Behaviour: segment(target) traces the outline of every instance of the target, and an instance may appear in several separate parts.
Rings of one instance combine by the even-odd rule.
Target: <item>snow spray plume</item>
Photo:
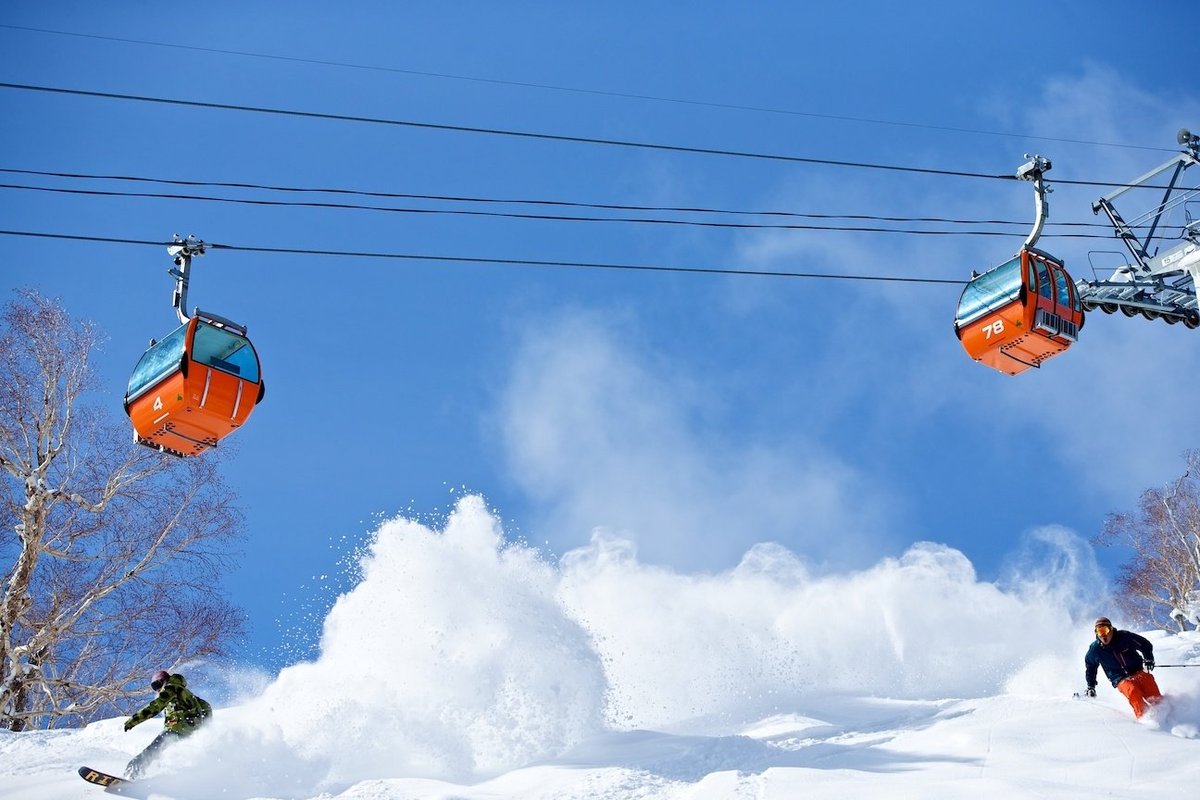
[[[257,702],[216,716],[210,737],[196,745],[213,752],[195,754],[199,763],[245,764],[237,791],[274,797],[271,787],[289,786],[306,796],[372,778],[427,776],[462,781],[496,773],[558,754],[600,728],[605,687],[601,666],[582,627],[567,617],[555,600],[557,573],[527,546],[505,543],[498,525],[478,496],[460,501],[440,533],[407,519],[384,522],[363,559],[361,582],[336,602],[324,623],[318,659],[285,669]]]
[[[1097,562],[1091,545],[1076,533],[1062,526],[1050,525],[1034,529],[1022,537],[1019,547],[1006,561],[1006,573],[1001,585],[1027,598],[1040,597],[1046,605],[1066,609],[1076,621],[1090,621],[1102,609],[1110,604],[1106,577]]]
[[[1028,597],[1018,587],[1008,591],[978,580],[969,561],[956,550],[927,542],[915,545],[901,557],[860,572],[814,577],[794,554],[777,545],[756,545],[735,570],[713,575],[686,575],[638,563],[632,543],[596,534],[590,546],[568,554],[562,561],[564,603],[591,632],[612,686],[607,719],[616,726],[701,731],[709,720],[717,729],[779,712],[803,710],[836,693],[918,699],[984,695],[994,691],[1025,661],[1040,653],[1060,651],[1071,630],[1070,616],[1038,590]]]
[[[255,666],[223,662],[205,658],[193,660],[176,666],[168,666],[168,671],[182,673],[186,678],[189,689],[206,699],[215,707],[223,707],[240,705],[260,695],[272,681],[274,676]]]
[[[639,563],[633,543],[597,533],[589,546],[569,552],[555,569],[526,546],[504,542],[498,523],[477,496],[461,499],[440,533],[409,519],[384,522],[363,560],[361,581],[337,601],[324,623],[319,658],[284,670],[259,700],[218,714],[212,728],[180,746],[174,758],[228,764],[244,796],[275,796],[273,787],[293,785],[298,796],[331,791],[366,779],[399,776],[470,780],[554,757],[607,726],[702,734],[781,713],[801,713],[844,696],[934,699],[992,694],[1029,659],[1073,647],[1071,615],[1038,584],[1013,581],[1008,589],[979,580],[964,554],[942,545],[921,543],[864,571],[816,576],[795,555],[780,545],[756,545],[734,569],[715,574],[687,574]]]

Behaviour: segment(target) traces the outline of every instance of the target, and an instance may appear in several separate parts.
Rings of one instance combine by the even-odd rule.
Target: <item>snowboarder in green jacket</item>
[[[157,697],[131,717],[124,725],[125,732],[165,710],[165,729],[153,740],[149,746],[128,763],[126,770],[127,778],[134,779],[141,776],[163,747],[170,743],[194,732],[212,713],[211,705],[187,689],[186,679],[180,674],[172,674],[160,669],[152,677],[151,688],[158,693]]]

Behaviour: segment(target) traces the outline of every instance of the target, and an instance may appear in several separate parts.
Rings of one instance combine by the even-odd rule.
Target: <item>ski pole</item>
[[[1154,669],[1165,668],[1179,668],[1196,667],[1200,667],[1200,664],[1158,664]]]

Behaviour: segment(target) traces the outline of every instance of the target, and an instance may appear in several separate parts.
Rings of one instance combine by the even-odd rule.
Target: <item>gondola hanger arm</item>
[[[1051,162],[1042,156],[1025,154],[1028,161],[1017,170],[1016,177],[1021,180],[1032,181],[1034,185],[1035,197],[1035,220],[1033,228],[1023,245],[1023,249],[1034,247],[1041,234],[1048,215],[1048,202],[1044,196],[1052,190],[1046,186],[1043,177],[1044,173],[1050,170],[1052,166]]]
[[[190,267],[192,256],[205,255],[208,245],[190,233],[186,240],[175,233],[172,244],[167,249],[174,260],[175,268],[169,270],[169,274],[177,279],[173,295],[173,306],[182,325],[189,321],[190,317],[186,310],[187,300],[187,293],[190,275]]]

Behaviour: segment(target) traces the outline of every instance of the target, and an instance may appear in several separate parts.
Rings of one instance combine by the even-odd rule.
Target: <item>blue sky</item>
[[[3,229],[165,242],[174,232],[234,246],[421,254],[450,258],[428,261],[215,251],[195,262],[190,303],[246,323],[262,358],[268,396],[225,451],[225,471],[247,514],[245,559],[223,586],[251,617],[242,657],[272,667],[288,659],[288,632],[344,585],[340,563],[386,516],[441,514],[464,492],[480,492],[513,535],[561,555],[605,528],[631,537],[642,560],[692,572],[728,569],[756,542],[779,541],[818,570],[865,566],[926,539],[958,547],[988,579],[1037,554],[1038,530],[1092,537],[1108,512],[1132,506],[1141,490],[1178,476],[1183,450],[1196,445],[1197,332],[1093,313],[1076,347],[1038,372],[1011,379],[970,363],[951,331],[957,286],[484,264],[453,259],[515,259],[956,279],[1005,260],[1025,237],[907,235],[542,220],[89,196],[0,189]],[[107,4],[10,2],[0,13],[0,81],[361,117],[993,174],[1010,173],[1033,151],[1053,159],[1052,179],[1127,181],[1169,158],[1179,127],[1200,128],[1191,41],[1177,32],[1184,4],[1065,6],[860,3],[808,9],[795,4],[639,3],[574,4],[316,3]],[[483,198],[811,213],[1032,221],[1032,192],[1025,184],[164,105],[0,89],[0,168]],[[36,287],[110,335],[96,362],[115,415],[127,377],[148,341],[175,326],[165,248],[0,236],[0,288]],[[346,199],[0,174],[5,184],[345,203]],[[1050,198],[1050,222],[1088,222],[1100,187],[1058,185]],[[1090,273],[1089,250],[1117,250],[1116,241],[1056,237],[1052,226],[1040,242],[1078,275]],[[543,214],[544,206],[454,204],[453,208]],[[450,204],[374,197],[369,204],[446,209]]]

